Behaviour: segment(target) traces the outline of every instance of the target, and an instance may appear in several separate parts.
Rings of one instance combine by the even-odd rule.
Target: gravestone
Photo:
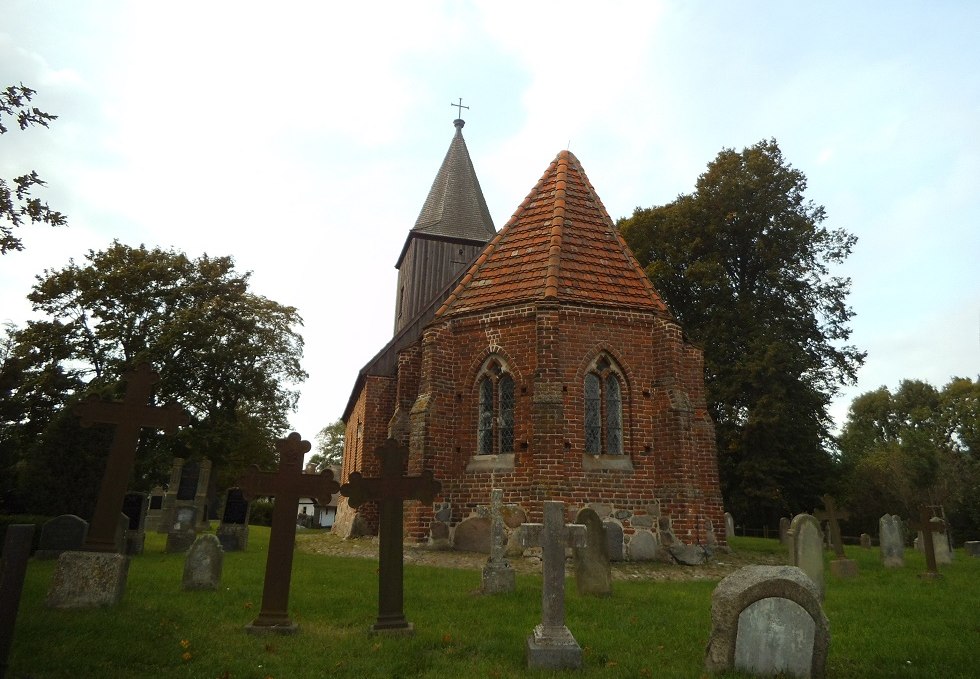
[[[403,573],[404,568],[403,549],[403,501],[416,500],[431,504],[441,489],[441,484],[433,478],[432,471],[424,470],[419,476],[409,477],[403,475],[409,452],[407,447],[390,438],[374,451],[381,460],[381,476],[377,478],[365,478],[358,472],[352,472],[339,492],[348,499],[348,504],[355,509],[365,502],[373,500],[379,501],[379,610],[377,621],[371,628],[372,632],[403,634],[411,634],[414,626],[405,619],[403,609],[404,590]]]
[[[824,511],[814,511],[814,517],[820,520],[827,520],[831,544],[836,558],[832,559],[830,565],[832,574],[839,577],[855,577],[858,572],[857,561],[846,558],[843,546],[839,525],[839,520],[846,520],[850,517],[847,510],[837,507],[834,498],[829,495],[820,497],[824,504]]]
[[[824,594],[824,570],[823,541],[818,520],[814,516],[807,514],[798,514],[792,521],[789,533],[792,550],[790,554],[790,565],[798,567],[812,579],[822,601]]]
[[[904,566],[904,547],[903,526],[899,516],[884,514],[879,521],[879,539],[880,551],[884,567],[889,568],[900,568]]]
[[[582,667],[582,650],[565,624],[564,592],[565,588],[565,550],[568,545],[574,548],[585,546],[586,527],[574,524],[565,524],[565,511],[563,502],[544,501],[544,524],[525,524],[519,529],[524,547],[541,547],[543,565],[542,622],[535,627],[526,644],[527,664],[530,669],[577,669]]]
[[[945,522],[937,516],[933,516],[930,521],[934,524],[932,532],[932,542],[937,565],[947,565],[953,562],[953,552],[949,544],[948,535],[945,530]],[[915,544],[918,551],[924,552],[924,542],[921,526],[917,530],[917,539]]]
[[[919,575],[924,579],[938,579],[942,577],[938,570],[934,536],[939,533],[944,542],[946,537],[942,533],[945,528],[944,522],[937,517],[931,517],[932,512],[929,507],[921,506],[919,521],[909,522],[909,527],[913,530],[918,530],[927,565],[927,572]]]
[[[872,549],[872,540],[871,535],[863,532],[860,536],[860,544],[863,549]]]
[[[340,487],[333,479],[333,473],[328,468],[319,474],[303,474],[303,457],[311,448],[310,442],[302,439],[299,433],[293,432],[286,438],[276,440],[280,460],[278,472],[263,472],[254,464],[238,484],[247,500],[259,496],[275,496],[272,517],[260,615],[245,628],[250,633],[275,632],[285,634],[295,633],[298,628],[288,616],[288,603],[296,529],[295,519],[300,497],[312,498],[316,502],[321,498],[326,502]]]
[[[725,519],[725,531],[726,541],[730,539],[735,536],[735,529],[734,520],[731,514],[726,511],[724,515]]]
[[[575,573],[578,592],[582,595],[609,596],[612,592],[611,566],[608,556],[608,545],[602,521],[593,509],[585,508],[578,512],[575,523],[586,527],[586,545],[574,548]]]
[[[0,679],[6,675],[9,654],[12,643],[16,621],[35,529],[34,524],[11,524],[7,528],[2,551],[0,555]]]
[[[66,514],[51,519],[42,525],[38,548],[35,553],[35,557],[39,559],[51,559],[58,558],[64,551],[73,551],[81,549],[88,531],[88,522],[75,515]]]
[[[777,675],[819,679],[825,676],[825,667],[830,640],[829,621],[821,609],[820,595],[811,579],[798,568],[790,566],[747,566],[724,578],[713,592],[711,609],[712,629],[705,655],[705,670],[713,674],[737,671],[752,675],[767,676]]]
[[[630,539],[628,548],[629,554],[629,560],[632,562],[651,561],[657,558],[660,547],[657,537],[649,530],[641,529],[634,532]]]
[[[220,583],[223,561],[223,551],[216,535],[210,534],[204,534],[199,536],[189,550],[185,562],[182,583],[183,590],[216,590]]]
[[[489,519],[491,523],[490,536],[490,556],[482,571],[481,590],[484,594],[491,594],[513,592],[516,586],[516,577],[515,572],[505,557],[505,552],[507,545],[507,537],[503,512],[503,490],[494,488],[491,492],[491,505],[489,509]]]
[[[245,551],[247,547],[249,528],[250,503],[246,500],[244,494],[240,488],[230,488],[227,492],[219,526],[217,532],[217,536],[224,552]]]
[[[788,517],[781,517],[779,520],[779,537],[781,544],[788,545],[788,532],[790,527],[791,519]]]
[[[607,542],[607,550],[610,561],[619,562],[625,560],[624,531],[622,525],[617,521],[611,518],[603,519],[603,527]]]
[[[148,494],[140,492],[129,492],[124,497],[122,512],[127,518],[126,526],[123,537],[124,543],[124,553],[130,555],[143,554],[145,542],[145,523],[147,516]]]
[[[975,557],[980,557],[980,541],[968,541],[964,542],[964,551],[968,556]]]
[[[183,458],[173,458],[170,481],[167,492],[162,501],[160,532],[168,532],[176,521],[177,510],[182,507],[191,507],[195,509],[194,515],[196,523],[193,527],[196,534],[210,529],[208,514],[209,501],[208,492],[211,477],[212,463],[208,458],[187,461]]]
[[[63,553],[59,558],[47,599],[47,606],[67,608],[113,605],[122,598],[129,564],[128,557],[117,552],[116,537],[120,512],[127,485],[133,473],[136,449],[143,428],[163,429],[167,434],[189,421],[189,415],[174,403],[159,407],[149,405],[153,384],[160,379],[147,363],[142,363],[124,377],[126,388],[124,399],[119,402],[102,401],[95,393],[75,408],[83,427],[97,422],[116,425],[95,509],[83,547],[84,551]]]
[[[456,528],[453,535],[453,545],[455,550],[476,552],[490,554],[491,538],[491,527],[489,518],[478,516],[471,516],[461,522]]]
[[[197,509],[192,506],[182,506],[176,508],[173,524],[168,532],[165,549],[167,553],[182,553],[187,551],[196,539],[197,535],[195,528],[197,524]]]
[[[156,486],[150,491],[148,506],[145,519],[145,524],[151,530],[159,532],[167,532],[161,529],[161,525],[163,505],[165,492],[161,486]]]

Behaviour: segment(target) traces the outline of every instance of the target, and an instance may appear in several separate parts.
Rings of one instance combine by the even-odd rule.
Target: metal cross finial
[[[461,96],[459,99],[459,103],[455,104],[451,103],[451,107],[457,107],[458,109],[458,113],[456,117],[461,118],[461,113],[462,109],[469,109],[469,107],[461,104],[462,98],[461,100]]]

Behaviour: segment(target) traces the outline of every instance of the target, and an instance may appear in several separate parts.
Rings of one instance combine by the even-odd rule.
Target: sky
[[[861,393],[914,377],[941,387],[953,377],[980,375],[980,90],[980,4],[971,1],[822,3],[665,1],[609,2],[267,2],[3,0],[0,4],[0,86],[23,83],[38,91],[33,104],[60,117],[48,129],[12,130],[0,138],[0,178],[36,170],[48,185],[35,194],[68,216],[69,227],[28,226],[18,229],[26,250],[0,256],[0,319],[21,325],[34,316],[26,297],[38,276],[113,242],[234,257],[237,271],[252,271],[252,292],[297,308],[304,321],[306,383],[290,425],[308,439],[342,415],[358,370],[392,337],[398,255],[453,137],[454,104],[462,97],[467,145],[495,224],[501,228],[559,151],[568,148],[578,157],[613,220],[692,192],[697,177],[724,147],[738,150],[775,137],[786,160],[808,177],[807,197],[827,210],[826,227],[846,229],[860,238],[850,258],[832,273],[852,278],[852,343],[869,354],[855,385],[842,388],[829,412],[842,425],[850,402]]]

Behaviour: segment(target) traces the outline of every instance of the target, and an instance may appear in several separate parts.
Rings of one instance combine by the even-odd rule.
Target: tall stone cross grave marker
[[[505,555],[507,544],[507,538],[503,513],[503,489],[491,489],[491,504],[488,510],[480,511],[480,515],[488,515],[491,521],[490,544],[490,556],[482,571],[481,591],[485,594],[505,593],[514,591],[516,586],[516,575]]]
[[[576,524],[566,524],[564,503],[555,501],[544,501],[544,524],[525,524],[519,528],[523,547],[541,546],[542,550],[543,572],[542,611],[542,622],[534,628],[532,635],[526,641],[528,668],[560,669],[565,668],[576,669],[582,667],[582,650],[565,624],[564,594],[565,590],[565,547],[584,547],[586,542],[586,526]]]
[[[160,429],[170,434],[190,421],[186,411],[172,403],[160,407],[148,405],[153,383],[159,382],[159,375],[146,363],[142,363],[123,377],[127,385],[124,401],[118,402],[104,401],[94,394],[75,408],[83,427],[98,423],[115,424],[116,428],[92,520],[83,547],[85,551],[116,552],[115,536],[126,491],[133,469],[136,451],[142,427]]]
[[[411,634],[414,626],[405,619],[403,609],[404,592],[403,573],[403,501],[417,500],[431,504],[441,489],[441,484],[434,479],[431,471],[425,469],[419,476],[409,477],[403,475],[409,452],[407,447],[390,438],[374,451],[381,459],[381,476],[377,478],[365,478],[358,472],[352,472],[340,491],[353,509],[365,502],[375,500],[379,502],[379,610],[377,620],[370,630],[377,632]]]
[[[824,511],[814,511],[814,515],[819,521],[828,521],[831,542],[836,558],[831,561],[831,573],[839,577],[851,577],[856,576],[858,571],[857,562],[846,558],[842,542],[839,521],[849,519],[849,512],[845,509],[837,507],[836,503],[833,497],[829,495],[820,497],[824,504]]]
[[[934,532],[945,533],[945,522],[937,517],[933,517],[931,509],[926,506],[921,506],[919,520],[915,522],[910,522],[908,527],[912,530],[921,531],[925,556],[927,565],[927,572],[919,575],[926,579],[937,579],[942,577],[938,570],[935,551],[935,543],[933,537]]]
[[[288,602],[296,529],[296,516],[300,496],[326,501],[340,488],[329,469],[319,474],[303,474],[303,457],[311,448],[310,442],[302,439],[299,433],[293,432],[286,438],[275,441],[280,457],[279,469],[275,472],[260,471],[256,464],[237,482],[246,500],[261,496],[275,496],[261,610],[258,617],[245,628],[250,633],[274,632],[284,634],[294,633],[298,628],[288,616]]]

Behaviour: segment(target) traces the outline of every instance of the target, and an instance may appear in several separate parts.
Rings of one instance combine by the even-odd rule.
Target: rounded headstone
[[[483,517],[471,517],[462,521],[454,530],[453,545],[456,550],[476,552],[490,554],[490,519]]]
[[[630,561],[648,561],[656,559],[659,547],[659,543],[656,537],[652,532],[645,530],[639,530],[634,533],[631,538],[629,544],[629,557]]]

